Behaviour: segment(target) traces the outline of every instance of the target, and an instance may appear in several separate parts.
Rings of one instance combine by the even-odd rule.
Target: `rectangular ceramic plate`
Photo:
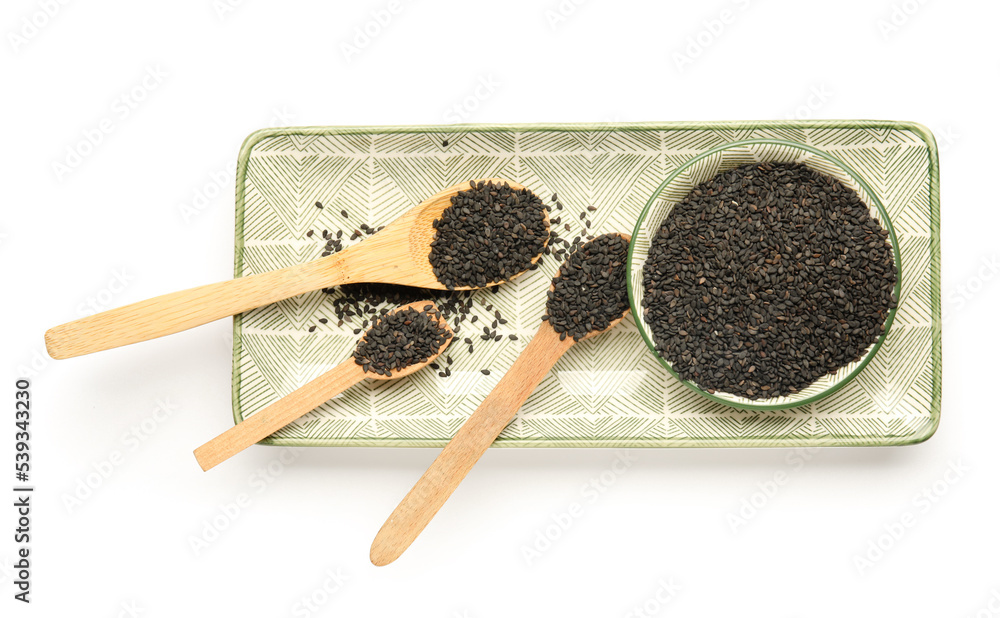
[[[810,144],[839,158],[867,180],[887,208],[899,239],[904,269],[899,311],[882,349],[854,382],[826,399],[789,411],[747,412],[712,403],[678,383],[650,354],[630,318],[607,334],[574,346],[557,364],[496,442],[496,446],[567,447],[640,447],[894,445],[920,442],[931,436],[939,423],[941,392],[941,344],[938,158],[933,136],[922,125],[876,121],[661,123],[581,125],[476,125],[392,127],[317,127],[262,130],[249,136],[240,153],[237,179],[235,275],[240,277],[317,258],[322,250],[321,229],[350,231],[359,224],[384,225],[438,190],[470,179],[499,176],[525,184],[548,202],[554,192],[565,206],[562,219],[574,226],[569,238],[580,233],[579,213],[591,205],[592,232],[632,232],[639,211],[666,176],[687,160],[712,147],[744,139],[777,138]],[[265,440],[274,445],[359,446],[442,446],[453,435],[515,359],[539,325],[549,281],[559,266],[549,257],[542,267],[493,292],[478,292],[474,311],[489,323],[493,318],[483,305],[493,303],[510,322],[498,332],[518,335],[520,340],[478,345],[473,356],[460,344],[451,349],[453,375],[443,379],[430,369],[396,381],[364,381]],[[330,296],[317,291],[235,317],[234,327],[233,404],[237,423],[349,357],[357,341],[350,324],[337,329]]]

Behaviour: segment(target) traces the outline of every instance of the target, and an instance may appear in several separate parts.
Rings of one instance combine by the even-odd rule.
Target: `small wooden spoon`
[[[432,224],[450,204],[451,198],[460,191],[469,189],[469,181],[441,191],[422,202],[372,236],[335,254],[306,263],[168,294],[83,318],[52,328],[45,333],[47,351],[52,358],[64,359],[149,340],[185,330],[311,291],[343,284],[363,282],[396,284],[433,289],[446,289],[435,276],[429,260],[430,245],[436,234]],[[514,189],[525,189],[522,185],[494,177],[493,183],[507,183]],[[550,226],[546,212],[546,229]]]
[[[389,377],[370,372],[366,373],[353,357],[265,408],[255,413],[195,450],[194,454],[203,470],[208,470],[268,436],[352,386],[367,378],[378,380],[395,379],[409,375],[433,362],[447,347],[452,337],[452,331],[434,304],[428,301],[421,301],[398,307],[392,313],[411,308],[421,311],[430,304],[430,313],[436,314],[440,325],[447,331],[449,337],[437,352],[424,361],[393,372]]]
[[[563,340],[546,320],[511,367],[486,398],[464,424],[385,522],[373,542],[370,554],[371,562],[378,567],[390,564],[404,552],[424,529],[476,463],[516,414],[526,400],[562,355],[574,345],[575,340],[568,336]],[[612,329],[628,314],[628,309],[620,318],[612,322],[605,330],[588,333],[583,339],[587,339]],[[627,241],[631,238],[627,235],[621,234]]]

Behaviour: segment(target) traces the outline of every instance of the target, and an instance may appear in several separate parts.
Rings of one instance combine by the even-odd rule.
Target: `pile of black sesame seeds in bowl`
[[[887,215],[872,195],[864,192],[875,203],[871,208],[851,186],[799,162],[763,162],[725,168],[709,180],[698,185],[672,207],[652,199],[636,228],[636,236],[644,229],[649,247],[633,254],[630,269],[633,308],[641,313],[640,330],[663,364],[689,387],[719,402],[750,409],[782,409],[814,401],[846,384],[878,349],[898,303],[899,263]],[[668,178],[657,195],[674,180]]]
[[[547,258],[559,263],[594,237],[592,217],[597,210],[596,205],[586,204],[572,210],[555,193],[545,201],[531,191],[486,183],[475,183],[455,197],[437,222],[435,240],[429,257],[437,277],[449,288],[489,284],[502,281],[523,270],[534,271],[542,267]],[[327,332],[362,334],[381,317],[400,306],[421,301],[433,302],[454,334],[453,345],[429,365],[439,378],[451,378],[454,367],[464,364],[460,355],[472,357],[480,347],[521,341],[523,335],[494,298],[500,291],[499,285],[473,290],[440,290],[381,283],[357,283],[322,289],[328,300],[323,305],[315,322],[307,327],[309,333],[319,334]],[[340,209],[334,218],[340,222],[336,229],[308,230],[304,239],[317,241],[317,251],[321,257],[336,253],[380,231],[384,226],[360,222],[345,209]],[[473,370],[486,375],[491,375],[491,367],[476,366]],[[525,324],[522,330],[534,332],[538,324]],[[314,208],[327,209],[327,205],[317,201]],[[478,225],[469,224],[470,219],[479,221]]]

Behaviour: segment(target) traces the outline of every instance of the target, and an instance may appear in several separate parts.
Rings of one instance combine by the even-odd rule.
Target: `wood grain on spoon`
[[[396,379],[412,374],[433,362],[447,347],[450,342],[450,337],[436,353],[426,360],[392,372],[391,377],[364,371],[352,357],[267,407],[255,413],[195,450],[194,454],[200,466],[206,471],[237,454],[268,436],[352,386],[367,378],[378,380]],[[438,323],[451,335],[451,330],[434,304],[428,301],[419,301],[395,309],[393,313],[410,308],[420,311],[428,305],[432,306],[431,311],[438,315]]]
[[[562,355],[576,342],[571,336],[561,340],[559,335],[546,320],[513,365],[460,429],[385,522],[373,542],[370,555],[371,562],[377,566],[384,566],[394,561],[407,549],[433,518],[487,449],[495,440]],[[590,338],[614,328],[628,314],[626,310],[623,315],[603,330],[589,333],[581,340]]]
[[[463,182],[431,196],[370,237],[335,254],[306,263],[168,294],[83,318],[52,328],[45,333],[46,348],[51,358],[64,359],[110,349],[172,334],[301,294],[333,286],[359,282],[396,284],[434,289],[445,289],[435,276],[428,257],[435,232],[432,224],[450,204],[451,197],[459,191],[469,189],[469,182]],[[513,189],[524,189],[522,185],[498,178],[491,178],[494,183],[508,183]]]

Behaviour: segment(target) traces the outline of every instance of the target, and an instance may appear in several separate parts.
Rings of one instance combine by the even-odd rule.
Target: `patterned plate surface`
[[[547,200],[557,192],[570,239],[583,231],[580,212],[590,219],[592,233],[632,231],[639,213],[661,182],[684,162],[712,148],[746,139],[779,139],[808,144],[841,159],[864,178],[887,209],[896,233],[904,268],[899,310],[881,350],[856,378],[830,398],[787,410],[745,411],[709,401],[676,381],[649,352],[631,318],[608,333],[575,346],[563,357],[496,442],[496,446],[797,446],[910,444],[928,439],[938,426],[941,400],[941,341],[938,162],[933,135],[919,124],[876,121],[792,121],[782,122],[664,123],[580,125],[467,125],[416,127],[317,127],[262,130],[248,137],[240,154],[237,181],[236,276],[271,270],[318,257],[323,247],[318,232],[387,223],[437,190],[473,178],[500,176],[525,184]],[[511,364],[539,325],[549,281],[559,266],[549,257],[541,267],[492,293],[477,292],[474,313],[492,320],[484,305],[492,302],[509,321],[497,331],[519,337],[477,346],[474,355],[455,345],[451,377],[425,370],[396,381],[366,381],[316,409],[264,441],[276,445],[359,446],[443,446]],[[338,329],[330,296],[318,291],[252,311],[234,318],[233,404],[237,422],[346,359],[357,342],[349,324]]]

